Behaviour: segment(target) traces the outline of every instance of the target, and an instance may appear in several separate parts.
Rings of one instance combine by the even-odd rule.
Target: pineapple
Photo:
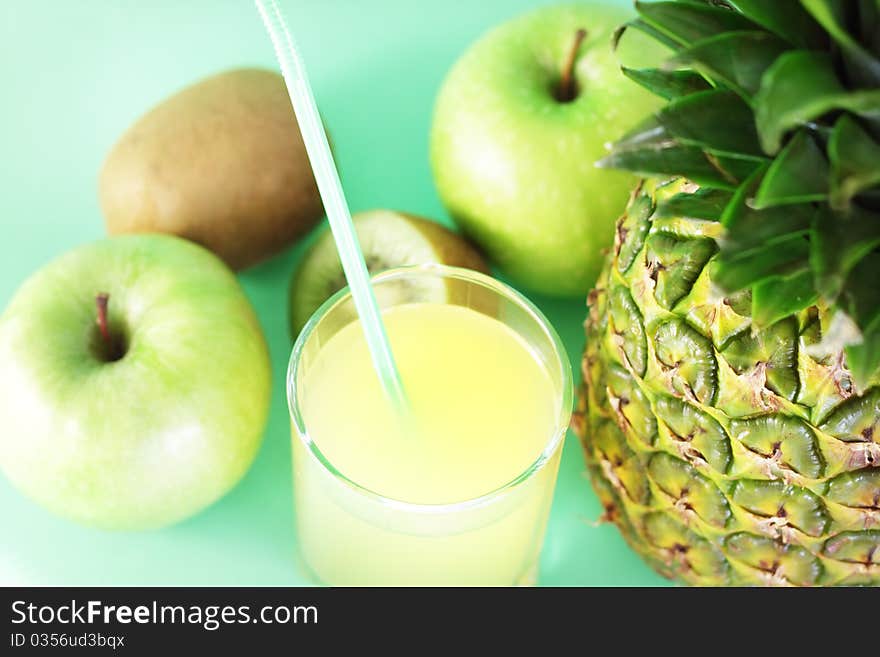
[[[580,404],[574,425],[582,440],[591,477],[608,519],[616,523],[629,543],[664,575],[698,585],[880,585],[880,160],[880,0],[683,0],[676,2],[636,2],[639,17],[623,28],[643,30],[672,48],[671,60],[655,70],[623,70],[630,78],[670,100],[667,106],[617,142],[601,165],[627,169],[646,177],[632,194],[604,270],[590,296]]]

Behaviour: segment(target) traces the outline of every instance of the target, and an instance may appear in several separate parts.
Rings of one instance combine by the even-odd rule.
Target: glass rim
[[[402,511],[426,514],[438,514],[453,513],[489,504],[511,492],[520,485],[536,476],[550,460],[560,445],[567,432],[573,410],[574,392],[572,369],[561,339],[545,315],[525,296],[508,285],[490,276],[473,270],[434,263],[398,267],[384,271],[371,278],[373,285],[414,275],[426,274],[478,283],[519,305],[537,324],[548,339],[558,363],[562,381],[557,423],[545,446],[536,459],[520,473],[505,483],[476,497],[450,503],[414,503],[386,496],[358,483],[339,470],[321,451],[308,432],[296,392],[296,378],[299,372],[303,351],[314,330],[327,315],[351,294],[347,286],[336,292],[314,312],[298,335],[290,356],[286,377],[286,389],[289,413],[297,431],[299,439],[309,453],[327,473],[350,489],[374,502]]]

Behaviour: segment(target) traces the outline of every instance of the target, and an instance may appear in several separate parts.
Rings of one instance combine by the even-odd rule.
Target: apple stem
[[[575,37],[562,70],[562,74],[557,92],[557,97],[560,102],[570,102],[576,97],[577,93],[574,82],[574,67],[579,49],[583,41],[587,35],[587,31],[582,28],[575,33]]]
[[[97,316],[96,322],[103,340],[109,345],[111,341],[111,337],[108,322],[108,313],[109,293],[100,293],[96,296]]]

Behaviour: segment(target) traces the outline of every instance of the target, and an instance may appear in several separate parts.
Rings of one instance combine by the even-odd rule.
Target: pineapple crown
[[[670,102],[618,141],[598,166],[625,169],[647,176],[683,176],[701,185],[699,193],[675,200],[678,213],[705,219],[708,210],[725,227],[713,279],[730,293],[751,290],[752,320],[759,329],[818,302],[833,310],[828,349],[846,348],[847,364],[858,387],[864,387],[880,368],[880,93],[880,0],[676,0],[657,2],[634,2],[639,16],[617,30],[615,44],[627,28],[637,29],[667,45],[673,56],[656,69],[623,69],[624,75]]]

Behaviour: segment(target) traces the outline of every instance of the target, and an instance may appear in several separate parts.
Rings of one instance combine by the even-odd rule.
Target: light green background
[[[80,243],[100,238],[104,232],[96,194],[98,171],[105,153],[124,129],[154,103],[198,78],[231,67],[256,65],[275,68],[272,51],[252,3],[247,0],[74,0],[30,2],[0,0],[0,223],[0,306],[4,306],[20,283],[46,261]],[[262,449],[251,471],[229,495],[196,517],[170,529],[139,534],[109,533],[81,528],[55,518],[22,497],[0,476],[0,584],[51,585],[290,585],[307,583],[295,560],[296,538],[292,522],[289,430],[283,381],[289,350],[285,312],[287,279],[301,251],[301,246],[241,275],[245,290],[256,307],[271,349],[274,381],[271,414]],[[427,138],[434,97],[445,72],[467,45],[493,24],[545,2],[537,0],[481,0],[467,3],[436,0],[281,0],[307,62],[321,110],[332,135],[342,177],[353,211],[387,206],[441,219],[445,216],[432,185],[427,155]],[[656,585],[664,582],[631,552],[613,526],[594,524],[602,511],[588,483],[577,439],[568,436],[541,566],[543,585]],[[582,343],[583,300],[557,301],[537,297],[536,301],[562,335],[577,371]]]

